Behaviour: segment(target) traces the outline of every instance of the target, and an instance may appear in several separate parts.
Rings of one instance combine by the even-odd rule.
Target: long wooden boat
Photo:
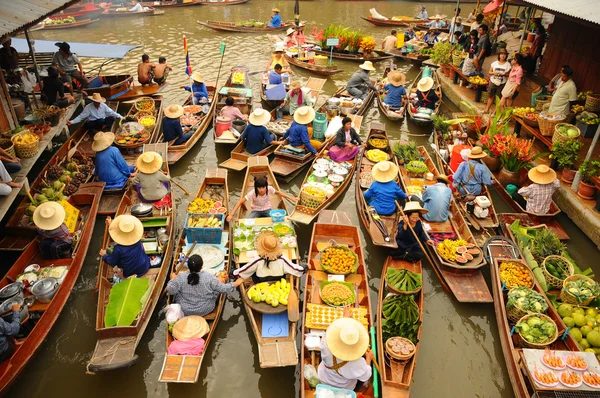
[[[485,280],[481,271],[486,264],[484,257],[481,253],[465,264],[461,265],[445,260],[438,252],[435,246],[424,245],[433,260],[433,267],[443,286],[451,291],[459,302],[482,303],[489,303],[493,301]],[[468,243],[478,246],[476,241],[465,220],[461,211],[453,198],[450,199],[449,218],[444,222],[423,222],[430,226],[429,234],[455,236],[454,239],[462,238]],[[434,181],[427,181],[423,178],[413,178],[409,176],[405,166],[400,167],[401,182],[405,192],[409,192],[408,186],[412,186],[411,179],[419,180],[428,185],[435,184],[435,176],[440,175],[425,147],[419,146],[419,152],[428,168],[428,171],[434,175]]]
[[[376,93],[377,102],[380,113],[384,114],[387,118],[393,121],[399,121],[404,119],[407,100],[405,96],[402,100],[402,106],[399,108],[392,108],[387,106],[384,102],[384,97],[383,99],[384,91],[382,90]],[[384,80],[386,78],[391,69],[387,66],[383,75]]]
[[[367,189],[361,186],[361,175],[364,173],[370,175],[375,163],[368,159],[366,155],[366,151],[362,151],[358,162],[355,186],[356,204],[359,216],[374,245],[392,248],[397,248],[396,238],[398,225],[401,214],[397,211],[390,216],[384,216],[378,215],[379,220],[374,219],[375,213],[370,211],[371,207],[366,202],[364,195]],[[384,125],[376,122],[372,122],[369,134],[365,142],[368,143],[371,138],[385,139],[388,143],[388,147],[385,151],[388,155],[391,162],[398,166],[396,157],[392,151]],[[399,177],[394,181],[399,184]],[[385,228],[385,233],[382,229]]]
[[[202,362],[212,341],[225,304],[226,295],[221,293],[213,311],[203,317],[207,321],[209,328],[208,334],[204,336],[205,344],[201,355],[171,355],[166,353],[159,378],[159,382],[176,383],[197,383]],[[195,198],[209,199],[222,202],[227,210],[225,217],[230,213],[229,200],[229,193],[227,181],[227,169],[208,169]],[[175,246],[170,273],[174,273],[180,265],[180,255],[185,255],[191,242],[187,242],[185,232],[181,233]],[[229,241],[229,235],[222,240],[225,253],[223,265],[212,269],[229,274],[230,270]],[[165,350],[168,351],[169,345],[175,340],[166,323],[166,343]],[[224,220],[223,231],[229,231],[228,224]],[[168,299],[169,304],[174,301],[170,295]]]
[[[213,137],[215,144],[234,144],[238,143],[238,138],[231,133],[227,135],[217,136],[217,118],[225,104],[227,97],[233,98],[234,104],[240,111],[244,115],[249,116],[253,110],[253,100],[254,94],[248,68],[244,66],[236,66],[231,69],[231,72],[226,82],[219,90],[216,96],[216,108],[213,115]],[[237,76],[243,76],[243,82],[233,82],[234,73]],[[230,130],[234,128],[232,126]]]
[[[89,84],[85,91],[87,92],[90,98],[94,93],[98,93],[107,100],[112,100],[127,93],[133,85],[133,76],[128,74],[124,74],[122,75],[105,75],[97,76],[90,80]]]
[[[54,19],[59,19],[69,17],[84,19],[88,19],[88,18],[93,20],[99,18],[104,10],[105,9],[97,7],[92,3],[87,3],[83,4],[75,4],[70,6],[64,10],[49,17],[49,18]]]
[[[202,0],[204,1],[199,1],[199,4],[209,6],[228,6],[244,4],[250,1],[251,0],[226,0],[208,1]]]
[[[126,18],[135,17],[154,16],[163,15],[164,11],[151,8],[146,11],[139,11],[135,12],[129,11],[117,11],[114,9],[108,9],[101,13],[101,17],[106,18]]]
[[[416,25],[414,29],[417,31],[427,31],[431,28],[424,24],[422,25],[418,24],[420,25]],[[436,31],[442,33],[449,33],[449,28],[447,24],[446,27],[442,28],[436,28]]]
[[[75,28],[89,25],[98,21],[100,20],[98,19],[83,19],[72,23],[56,24],[51,24],[45,23],[43,29],[44,30],[55,30],[62,29]]]
[[[359,107],[354,110],[353,115],[360,116],[362,117],[366,112],[370,106],[376,95],[376,94],[373,90],[369,90],[367,97]],[[332,95],[332,97],[342,99],[346,98],[347,99],[352,100],[352,95],[347,91],[345,87],[341,88]],[[326,112],[326,106],[321,107],[321,112]]]
[[[254,284],[251,279],[239,286],[246,313],[249,319],[250,325],[258,345],[259,359],[260,368],[295,366],[298,362],[298,353],[296,345],[297,322],[288,321],[289,336],[283,337],[263,337],[263,314],[251,306],[247,297],[247,292]],[[266,177],[269,185],[276,190],[280,190],[277,181],[270,169],[267,158],[262,156],[248,159],[248,165],[241,193],[241,198],[254,189],[254,178],[262,176]],[[246,202],[234,216],[230,228],[232,236],[233,228],[241,219],[246,219],[251,211]],[[272,209],[282,209],[289,213],[285,202],[275,194],[270,197]],[[298,248],[284,250],[284,256],[295,263],[300,261]],[[242,257],[245,251],[237,255],[233,254],[233,260],[237,269],[250,260]],[[300,278],[287,274],[286,278],[298,294]],[[255,218],[255,225],[259,225],[262,220],[266,220],[266,225],[271,225],[271,218]],[[230,239],[230,253],[234,253],[233,248],[233,239]]]
[[[87,365],[88,371],[93,372],[112,370],[131,366],[136,362],[137,358],[135,351],[142,337],[158,301],[170,268],[173,251],[176,224],[175,219],[175,202],[171,188],[172,208],[167,210],[165,215],[154,206],[150,217],[139,218],[143,224],[155,225],[159,224],[166,228],[169,239],[161,249],[162,262],[158,268],[150,268],[146,274],[141,277],[149,280],[149,296],[133,323],[128,326],[105,327],[104,319],[112,285],[109,281],[113,276],[112,266],[101,260],[99,265],[98,276],[98,301],[96,319],[97,342],[92,356]],[[115,215],[130,214],[131,207],[141,202],[134,188],[130,186],[123,197]],[[143,151],[157,151],[163,158],[163,171],[168,173],[167,152],[167,144],[146,144]],[[103,247],[108,247],[111,243],[110,235],[105,233],[106,238],[103,242]]]
[[[21,330],[15,338],[15,350],[11,357],[0,364],[0,394],[5,395],[10,387],[21,373],[45,340],[61,313],[74,287],[84,262],[92,237],[100,198],[104,185],[103,183],[91,183],[83,185],[77,194],[72,195],[69,199],[69,203],[78,209],[79,213],[76,225],[73,256],[69,258],[54,260],[44,259],[39,248],[39,242],[37,238],[21,255],[0,281],[0,288],[16,281],[17,277],[29,264],[39,264],[42,268],[50,266],[64,266],[68,268],[66,275],[51,302],[46,304],[36,301],[28,309],[29,315],[21,325]],[[34,320],[32,314],[39,315],[38,319]],[[24,296],[31,296],[27,291]]]
[[[330,56],[335,59],[348,60],[346,61],[362,62],[367,61],[376,62],[393,58],[394,56],[390,55],[376,56],[366,58],[361,54],[355,54],[334,52],[332,53],[328,51],[320,50],[312,50],[317,54],[326,56]]]
[[[344,71],[336,66],[338,65],[318,65],[309,63],[302,60],[298,59],[298,57],[292,57],[286,54],[285,57],[288,62],[296,67],[306,70],[319,75],[326,76],[330,76]]]
[[[403,52],[399,49],[394,49],[390,51],[376,50],[375,52],[380,55],[392,55],[396,58],[408,61],[421,66],[422,62],[428,60],[430,57],[430,55],[424,55],[419,52],[413,52],[409,53],[407,52]]]
[[[410,98],[411,94],[416,93],[416,88],[417,84],[421,78],[423,70],[422,69],[412,83],[407,91],[409,97],[408,106],[406,107],[406,111],[410,117],[411,121],[420,126],[427,126],[432,125],[433,121],[431,118],[425,118],[417,117],[416,114],[417,109],[412,103]],[[432,77],[434,81],[434,85],[431,89],[435,91],[439,98],[439,100],[434,110],[433,111],[433,115],[438,115],[442,101],[442,88],[436,73],[432,73]]]
[[[143,7],[156,8],[175,8],[202,5],[204,2],[200,0],[185,0],[182,2],[174,2],[170,0],[162,1],[153,1],[139,2]]]
[[[270,145],[256,154],[251,154],[246,151],[245,141],[240,141],[234,148],[231,153],[231,157],[227,160],[219,164],[220,167],[224,167],[228,169],[239,171],[243,170],[247,167],[249,159],[254,159],[260,157],[267,157],[275,151],[276,147],[275,145]]]
[[[305,337],[314,329],[326,330],[327,325],[311,325],[310,314],[330,307],[324,304],[320,295],[321,283],[328,280],[328,275],[323,269],[320,263],[320,252],[330,245],[330,241],[334,240],[337,244],[345,245],[358,256],[358,266],[356,272],[345,276],[344,281],[355,286],[356,301],[353,310],[353,318],[364,324],[368,332],[373,325],[369,289],[368,276],[358,227],[354,226],[345,212],[325,210],[319,216],[313,228],[309,250],[308,269],[304,282],[303,309],[301,313],[304,319],[302,330],[303,341],[301,358],[300,397],[304,398],[315,397],[315,391],[304,377],[304,371],[305,365],[312,364],[316,369],[321,361],[319,350],[310,351],[304,344]],[[372,382],[368,390],[362,393],[364,397],[374,397]],[[336,312],[336,319],[342,316],[342,309],[333,307]]]
[[[409,398],[419,349],[422,329],[422,324],[420,324],[417,334],[417,342],[415,345],[415,353],[411,358],[404,362],[391,359],[385,352],[385,347],[386,341],[383,340],[382,323],[384,319],[383,312],[383,302],[388,294],[396,294],[387,288],[386,278],[385,277],[389,269],[405,269],[411,272],[422,275],[423,271],[421,261],[413,263],[402,260],[396,260],[388,256],[383,268],[380,281],[380,287],[378,296],[377,319],[377,339],[379,366],[381,370],[380,376],[381,380],[382,398]],[[424,290],[423,286],[418,292],[414,294],[414,300],[419,309],[419,321],[423,321],[424,297]]]
[[[372,16],[366,16],[368,17],[361,16],[362,19],[376,26],[394,26],[407,27],[414,23],[415,26],[419,26],[421,25],[425,26],[428,21],[424,22],[420,20],[397,20],[387,19],[385,20],[373,18]]]
[[[269,27],[253,27],[237,26],[236,23],[231,22],[211,21],[202,21],[198,20],[197,23],[203,26],[216,31],[221,32],[251,33],[267,33],[271,32],[284,31],[291,26],[283,23],[280,27],[275,28]]]

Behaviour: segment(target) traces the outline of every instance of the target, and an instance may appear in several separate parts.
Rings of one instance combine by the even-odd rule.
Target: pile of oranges
[[[355,272],[356,259],[355,255],[346,248],[334,247],[330,247],[323,252],[321,256],[321,265],[329,272],[337,274],[346,274]]]
[[[530,274],[523,264],[515,262],[508,261],[501,264],[500,269],[500,277],[503,282],[506,282],[506,288],[509,289],[516,286],[531,287],[533,283],[532,279]]]

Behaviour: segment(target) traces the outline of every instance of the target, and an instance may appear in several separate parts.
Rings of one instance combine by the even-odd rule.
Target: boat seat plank
[[[448,220],[447,220],[443,222],[423,222],[431,227],[431,229],[425,232],[432,233],[450,233],[454,232],[454,230],[451,222],[449,218]]]
[[[459,274],[441,270],[445,280],[459,302],[478,303],[492,303],[493,299],[484,279],[483,274],[479,271],[469,274]],[[482,286],[486,286],[485,290],[481,289]]]
[[[90,367],[107,367],[131,361],[135,356],[136,342],[137,336],[130,336],[126,337],[117,337],[98,340],[96,346],[93,356],[89,363]]]
[[[259,344],[259,359],[261,368],[295,366],[298,362],[298,354],[295,342],[287,341],[283,341],[281,342]]]
[[[219,167],[224,167],[231,170],[240,171],[244,170],[247,166],[247,162],[245,162],[235,159],[229,159],[219,164]]]
[[[166,355],[163,364],[159,381],[162,382],[193,383],[197,382],[199,373],[202,356],[174,355]]]

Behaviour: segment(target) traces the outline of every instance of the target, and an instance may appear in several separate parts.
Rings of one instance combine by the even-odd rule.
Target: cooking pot
[[[0,290],[0,302],[4,301],[17,296],[23,298],[23,294],[24,286],[21,282],[15,282],[5,286],[5,287]]]
[[[148,203],[141,203],[134,205],[131,209],[131,214],[136,217],[140,217],[151,216],[152,214],[153,205]]]
[[[59,288],[59,284],[57,278],[45,278],[40,280],[31,288],[31,292],[36,298],[36,299],[42,303],[50,303]]]
[[[327,100],[327,105],[332,105],[337,106],[339,105],[341,101],[340,98],[334,97],[332,97]]]
[[[20,304],[21,308],[19,312],[20,322],[23,322],[28,316],[28,307],[24,303],[24,298],[16,296],[7,300],[6,300],[0,304],[0,317],[1,317],[8,322],[12,321],[12,311],[11,307],[15,304]]]

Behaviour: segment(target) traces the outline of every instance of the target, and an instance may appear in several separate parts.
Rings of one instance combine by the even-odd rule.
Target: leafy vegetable
[[[566,251],[566,247],[550,229],[545,228],[537,231],[533,243],[531,251],[534,257],[538,262],[542,261],[547,257],[551,255],[561,255],[562,252]]]
[[[526,319],[526,321],[517,323],[516,328],[520,335],[526,340],[531,343],[542,344],[550,342],[556,330],[556,324],[551,320],[544,317],[531,316]]]
[[[145,293],[148,285],[148,279],[142,278],[128,278],[113,286],[110,292],[109,301],[106,309],[104,321],[106,327],[123,326],[127,326],[131,325],[143,307],[141,300]]]
[[[417,337],[419,328],[421,324],[421,321],[417,321],[416,323],[404,322],[397,322],[390,320],[386,319],[382,319],[382,333],[383,341],[396,336],[404,337],[408,339],[416,345],[419,341]]]
[[[510,290],[508,294],[508,300],[506,306],[507,308],[516,307],[525,311],[536,313],[544,313],[548,310],[548,305],[544,297],[538,293],[529,288],[523,287],[517,287]]]

